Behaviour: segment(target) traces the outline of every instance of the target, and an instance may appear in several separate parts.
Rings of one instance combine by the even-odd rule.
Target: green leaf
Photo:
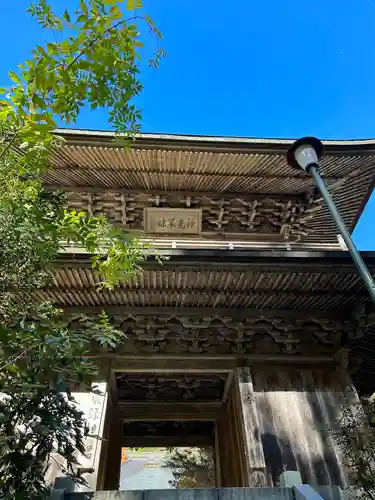
[[[122,14],[118,6],[119,5],[113,5],[110,10],[109,13],[113,16],[117,18],[119,18],[123,15]]]
[[[82,12],[84,15],[88,15],[88,8],[84,0],[80,0],[80,8]]]
[[[127,10],[130,10],[141,9],[143,6],[142,0],[127,0],[127,7],[126,5]]]
[[[21,84],[21,80],[19,76],[15,73],[13,71],[9,71],[8,74],[11,80],[16,83],[19,84]]]
[[[70,17],[69,13],[67,9],[66,8],[63,15],[63,19],[67,22],[70,23]]]

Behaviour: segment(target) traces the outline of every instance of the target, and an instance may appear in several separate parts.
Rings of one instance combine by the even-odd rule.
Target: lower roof
[[[319,324],[323,332],[324,350],[331,344],[332,354],[334,350],[350,349],[352,358],[358,358],[361,362],[354,376],[355,383],[361,392],[370,393],[375,391],[375,323],[372,312],[373,306],[348,252],[316,252],[225,250],[169,250],[164,252],[170,258],[159,265],[151,257],[145,264],[143,273],[136,279],[122,284],[111,291],[97,289],[100,277],[92,270],[89,256],[80,254],[72,255],[61,255],[55,265],[55,283],[49,288],[35,294],[39,300],[49,298],[61,306],[70,314],[81,312],[96,314],[105,308],[111,316],[124,318],[123,324],[141,329],[145,328],[139,318],[144,316],[169,318],[159,327],[176,329],[179,317],[211,318],[211,324],[220,331],[228,327],[228,318],[245,323],[246,328],[254,324],[254,318],[281,318],[285,325],[294,324],[300,329],[306,328],[314,334],[309,319]],[[363,252],[363,256],[371,272],[375,275],[375,252]],[[219,326],[212,319],[226,318]],[[156,321],[154,328],[159,328]]]

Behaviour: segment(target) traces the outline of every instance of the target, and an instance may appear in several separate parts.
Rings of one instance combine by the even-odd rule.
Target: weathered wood
[[[232,371],[236,366],[236,360],[235,356],[219,356],[213,357],[191,356],[178,356],[174,357],[168,356],[161,357],[156,355],[144,356],[133,356],[109,355],[109,359],[113,359],[111,364],[113,371],[131,373],[135,372],[172,373],[220,373]],[[101,357],[103,359],[107,358],[107,354],[102,354]],[[204,363],[201,362],[204,358]]]
[[[218,422],[216,419],[215,424],[215,428],[214,435],[215,433],[214,455],[215,468],[216,486],[221,488],[222,484],[221,460],[220,458],[219,439],[219,429]]]
[[[139,420],[215,420],[220,417],[222,407],[221,403],[178,403],[154,404],[149,402],[128,404],[125,402],[119,404],[119,412],[122,419]]]
[[[233,441],[231,435],[231,428],[230,424],[228,407],[229,405],[227,400],[220,418],[217,422],[218,442],[219,446],[218,451],[220,459],[222,486],[231,486],[234,484],[233,475],[232,471],[234,462],[237,459],[234,456],[232,461],[228,459],[228,457],[233,449],[231,448]]]
[[[117,394],[115,379],[114,374],[109,368],[107,374],[107,406],[104,423],[103,434],[103,440],[101,444],[100,458],[98,466],[97,481],[96,489],[100,490],[104,489],[107,471],[107,462],[110,460],[109,455],[110,451],[109,447],[109,443],[112,427],[112,419],[116,418]]]
[[[163,264],[163,268],[174,268],[178,266],[188,269],[199,267],[203,270],[229,268],[234,272],[248,270],[250,263],[253,270],[265,269],[269,272],[279,272],[284,274],[309,272],[313,269],[315,273],[333,273],[345,276],[352,275],[354,280],[355,267],[349,253],[340,251],[327,253],[313,250],[307,245],[303,251],[303,244],[300,251],[287,251],[280,249],[269,252],[269,249],[243,250],[239,251],[233,250],[219,250],[220,258],[219,260],[217,250],[199,249],[159,249],[160,254],[169,257]],[[54,262],[50,263],[53,267],[66,266],[70,268],[92,268],[92,263],[90,255],[69,251],[68,246],[65,252],[59,255]],[[375,272],[375,258],[369,252],[365,258],[371,272]],[[148,259],[143,264],[144,269],[154,269],[160,266],[154,259]],[[74,258],[71,253],[75,253]]]
[[[260,433],[269,481],[277,486],[280,474],[286,470],[299,470],[304,483],[315,485],[345,485],[345,481],[339,455],[325,429],[331,429],[344,402],[345,381],[336,370],[294,370],[290,368],[276,371],[269,367],[266,370],[253,371],[255,401],[258,410]]]
[[[185,195],[172,190],[162,196],[152,193],[145,187],[142,192],[120,193],[111,188],[97,193],[66,190],[66,208],[85,212],[105,215],[112,223],[134,231],[137,230],[146,234],[169,235],[174,234],[180,236],[201,234],[201,231],[216,234],[216,238],[224,240],[226,235],[244,240],[250,235],[257,239],[278,236],[280,240],[297,241],[311,232],[310,223],[316,212],[321,209],[322,199],[315,193],[311,193],[307,196],[292,197],[288,198],[285,192],[280,199],[274,192],[272,197],[264,196],[254,200],[245,199],[242,195],[228,197],[222,192],[211,195],[207,193],[202,196],[194,195],[193,207],[191,194]]]
[[[282,367],[286,365],[300,366],[302,368],[308,365],[316,367],[320,365],[333,367],[337,365],[337,362],[332,355],[303,356],[289,355],[261,355],[237,355],[224,356],[220,355],[214,356],[201,355],[197,356],[190,355],[173,357],[166,355],[157,355],[153,354],[140,356],[102,353],[90,354],[90,356],[100,358],[102,362],[109,359],[114,370],[120,372],[138,372],[199,373],[220,373],[233,370],[239,366],[247,366],[268,363]]]
[[[222,399],[223,403],[224,403],[227,401],[232,385],[234,381],[234,371],[230,371],[227,377],[227,379],[224,388]]]
[[[227,487],[246,486],[249,484],[249,473],[246,456],[244,427],[241,412],[241,403],[238,389],[238,385],[233,378],[233,384],[232,384],[222,412],[221,418],[218,422],[219,451],[221,467],[222,484]]]
[[[139,448],[158,447],[209,447],[214,446],[214,438],[210,436],[205,436],[187,435],[185,436],[148,436],[144,437],[136,436],[127,436],[122,438],[122,443],[123,447]]]
[[[260,317],[301,318],[301,319],[312,318],[342,319],[350,314],[340,311],[328,311],[317,309],[304,309],[303,311],[296,309],[279,309],[241,308],[209,307],[170,307],[166,306],[160,307],[131,307],[119,305],[117,306],[105,306],[106,313],[112,316],[145,315],[162,315],[169,316],[174,315],[207,317],[212,316],[233,317],[237,319],[242,319],[248,317]],[[83,313],[87,314],[98,315],[102,313],[103,307],[93,306],[71,307],[64,307],[64,313],[69,316],[79,315]]]
[[[239,486],[250,486],[250,481],[249,466],[247,458],[248,454],[246,438],[246,433],[244,424],[241,397],[238,384],[234,384],[232,392],[232,410],[235,433],[235,452],[237,451],[240,458],[238,470],[239,474],[237,484]]]
[[[100,193],[104,193],[108,191],[108,188],[100,186],[69,186],[47,185],[44,187],[50,191],[61,190],[65,192],[69,192]],[[266,196],[262,193],[257,193],[229,192],[224,195],[229,199],[234,199],[241,198],[245,200],[262,200]],[[305,195],[290,193],[286,194],[280,193],[281,194],[268,193],[267,197],[278,200],[287,201],[292,200],[303,201]],[[201,197],[206,196],[220,198],[220,193],[216,192],[202,191],[178,191],[178,195],[182,197],[196,196]],[[115,193],[130,194],[139,194],[144,193],[144,189],[131,189],[119,187],[115,189]],[[156,189],[151,192],[155,196],[167,196],[171,194],[171,191],[165,191]]]
[[[280,293],[286,298],[293,298],[297,293],[299,297],[311,297],[312,295],[317,298],[323,297],[332,298],[332,290],[313,290],[315,292],[300,290],[300,286],[289,290],[284,290]],[[60,286],[51,286],[45,288],[45,292],[53,296],[57,296],[63,292],[74,294],[87,290],[93,290],[90,288],[85,288],[76,283],[63,290]],[[354,295],[362,299],[367,297],[366,290],[342,290],[338,290],[334,295],[344,299],[350,299]],[[252,292],[253,295],[258,296],[267,296],[272,297],[276,292],[272,289],[259,287],[257,290]],[[205,293],[212,295],[215,294],[220,293],[221,289],[216,286],[205,286]],[[234,292],[241,298],[248,293],[248,289],[245,288],[239,292],[234,285],[233,289],[229,289],[228,292]],[[140,286],[136,288],[138,294],[146,294],[150,292],[150,288],[146,286],[144,287]],[[186,293],[193,293],[196,289],[192,283]]]
[[[107,444],[105,450],[101,458],[102,467],[101,468],[101,483],[97,489],[110,490],[118,490],[119,486],[120,472],[120,465],[122,441],[122,421],[119,410],[116,394],[114,387],[113,377],[111,375],[110,380],[112,397],[110,406],[108,406],[107,418]]]
[[[258,415],[258,411],[255,399],[251,372],[249,368],[239,368],[236,374],[236,381],[239,390],[241,407],[241,416],[243,421],[246,444],[245,450],[249,471],[249,485],[256,487],[264,486],[267,484],[266,477],[266,468],[259,426]]]

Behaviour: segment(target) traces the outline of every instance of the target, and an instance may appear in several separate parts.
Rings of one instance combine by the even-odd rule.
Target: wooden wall
[[[249,461],[254,460],[250,448],[260,446],[258,456],[260,466],[263,457],[265,465],[265,483],[271,486],[277,486],[280,474],[286,470],[298,470],[301,474],[303,482],[313,485],[339,485],[343,487],[346,483],[338,452],[327,430],[333,426],[341,407],[345,402],[345,394],[351,383],[349,377],[345,373],[333,370],[303,370],[284,367],[276,369],[264,368],[240,370],[238,380],[241,394],[242,408],[250,453]]]

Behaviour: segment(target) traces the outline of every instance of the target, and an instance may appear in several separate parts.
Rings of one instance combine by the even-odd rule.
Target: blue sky
[[[239,0],[233,3],[220,0],[144,0],[147,10],[164,34],[163,47],[170,53],[157,71],[145,69],[142,76],[145,88],[138,105],[143,109],[143,131],[148,132],[159,132],[258,137],[295,137],[313,135],[326,139],[375,138],[375,0]],[[0,42],[1,49],[0,70],[0,86],[7,83],[6,77],[8,69],[13,69],[28,56],[32,47],[47,38],[24,11],[28,1],[2,0]],[[359,248],[375,250],[375,233],[372,222],[375,217],[375,197],[373,195],[355,232],[355,238]],[[108,129],[104,113],[84,113],[76,127]],[[64,6],[75,5],[75,0],[64,0]],[[55,5],[61,5],[62,0],[54,0]]]

